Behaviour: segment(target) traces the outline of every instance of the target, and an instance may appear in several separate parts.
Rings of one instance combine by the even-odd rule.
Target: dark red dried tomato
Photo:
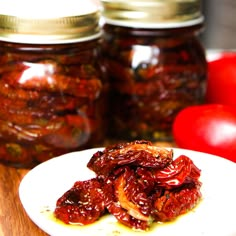
[[[141,140],[128,143],[122,143],[108,147],[105,150],[95,153],[88,163],[88,168],[89,168],[99,175],[107,175],[115,168],[126,165],[142,166],[147,167],[157,168],[159,169],[164,167],[171,163],[173,156],[172,150],[169,151],[165,149],[154,146],[151,142]]]
[[[171,190],[165,190],[164,193],[156,198],[153,204],[152,212],[152,216],[155,220],[156,221],[160,221],[164,222],[166,221],[170,221],[174,219],[178,216],[187,212],[193,208],[195,207],[202,195],[200,191],[200,188],[201,184],[199,183],[187,183],[189,184],[185,184],[178,188],[175,188]]]
[[[82,225],[90,224],[97,220],[103,213],[105,209],[104,200],[104,196],[100,182],[96,179],[92,179],[87,181],[79,181],[75,183],[73,187],[60,197],[57,202],[55,211],[54,213],[57,218],[68,224],[71,223],[76,223]]]
[[[105,205],[108,211],[116,217],[118,221],[127,226],[131,228],[139,229],[144,230],[148,228],[152,222],[152,218],[150,217],[151,205],[151,201],[148,197],[144,191],[143,186],[139,182],[139,180],[135,174],[135,171],[127,167],[123,167],[117,171],[118,173],[112,174],[105,180],[104,189],[105,201]],[[123,173],[119,173],[120,171]]]
[[[202,196],[200,190],[201,184],[199,180],[200,175],[200,171],[188,157],[183,155],[173,160],[173,151],[156,147],[150,142],[143,140],[126,143],[122,143],[108,147],[103,151],[98,152],[93,155],[88,164],[88,167],[95,171],[97,175],[96,179],[100,184],[98,191],[102,192],[104,196],[102,200],[103,207],[110,213],[116,217],[119,222],[133,229],[140,230],[147,230],[154,221],[167,221],[171,220],[193,208]],[[79,182],[83,189],[82,193],[93,202],[93,198],[89,196],[94,190],[88,188],[94,186],[88,186],[86,181],[83,188],[83,182]],[[75,196],[74,205],[76,209],[81,207],[80,196]],[[67,218],[71,217],[69,211],[63,211],[69,216],[64,216],[64,222],[68,223]],[[84,224],[85,220],[78,217],[76,220],[78,224]],[[63,199],[63,202],[71,201],[66,192]],[[98,206],[91,207],[91,209],[100,208],[101,202],[98,202]],[[84,217],[87,214],[85,209],[80,217]],[[92,213],[88,210],[88,217]]]
[[[154,174],[154,179],[158,184],[159,186],[163,186],[167,189],[180,186],[185,183],[192,182],[196,179],[197,180],[200,176],[200,170],[194,165],[193,161],[186,156],[182,155],[177,158],[169,165],[165,168],[161,170],[154,171],[153,176]]]

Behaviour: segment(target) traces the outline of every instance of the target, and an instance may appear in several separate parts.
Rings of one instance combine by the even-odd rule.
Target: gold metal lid
[[[189,26],[201,23],[203,22],[203,17],[201,11],[201,0],[101,0],[103,9],[103,15],[105,19],[105,22],[116,25],[133,27],[154,28],[172,28]]]
[[[100,14],[98,5],[94,4],[93,0],[75,0],[57,1],[43,0],[39,1],[25,0],[0,0],[0,40],[10,42],[37,44],[53,44],[77,42],[87,41],[99,37],[101,33],[99,24]]]

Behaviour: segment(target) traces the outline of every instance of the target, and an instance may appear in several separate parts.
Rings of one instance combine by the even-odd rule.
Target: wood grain
[[[47,235],[32,222],[27,215],[24,210],[19,199],[18,190],[20,182],[25,174],[29,171],[28,170],[22,169],[17,169],[10,167],[5,166],[0,164],[0,236],[21,236],[30,235],[39,236],[43,236]],[[32,200],[33,202],[33,197]]]

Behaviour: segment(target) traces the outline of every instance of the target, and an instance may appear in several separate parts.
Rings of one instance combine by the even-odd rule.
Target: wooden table
[[[39,236],[43,236],[47,235],[41,230],[29,219],[24,210],[19,199],[18,189],[20,182],[24,176],[29,170],[25,169],[18,169],[10,167],[5,166],[0,164],[0,236],[21,236],[30,235]]]
[[[18,191],[19,185],[21,181],[24,176],[29,170],[25,169],[17,169],[12,167],[8,167],[0,164],[0,236],[23,236],[28,235],[39,236],[43,236],[47,235],[33,223],[27,215],[22,206],[19,197]],[[173,144],[169,143],[156,143],[160,146],[173,146]]]

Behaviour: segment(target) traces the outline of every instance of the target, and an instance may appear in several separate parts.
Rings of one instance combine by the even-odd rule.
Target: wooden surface
[[[46,236],[46,234],[33,223],[27,215],[22,206],[19,198],[18,191],[19,185],[21,181],[24,176],[29,170],[25,169],[17,169],[12,167],[8,167],[0,164],[0,236],[27,236],[25,235],[34,236]],[[155,143],[159,146],[166,147],[174,146],[172,143]],[[33,202],[33,195],[32,200]]]
[[[29,219],[24,210],[19,199],[18,189],[20,182],[24,176],[29,170],[23,169],[17,169],[5,166],[0,164],[0,236],[24,236],[28,235],[39,236],[43,236],[47,235],[41,230]]]

